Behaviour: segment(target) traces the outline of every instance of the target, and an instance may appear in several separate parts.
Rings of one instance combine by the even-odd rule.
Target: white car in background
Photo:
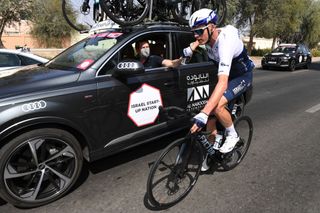
[[[0,72],[4,70],[7,70],[20,67],[34,64],[45,63],[49,61],[48,59],[38,56],[28,52],[24,52],[20,50],[0,49]]]

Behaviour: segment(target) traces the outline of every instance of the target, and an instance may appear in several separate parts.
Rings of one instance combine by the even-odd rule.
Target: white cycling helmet
[[[210,23],[212,23],[216,25],[218,17],[214,10],[203,8],[194,12],[191,16],[189,20],[189,25],[191,28],[195,28],[202,25],[206,25]]]

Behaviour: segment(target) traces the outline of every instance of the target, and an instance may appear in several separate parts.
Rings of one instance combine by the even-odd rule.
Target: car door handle
[[[165,82],[164,85],[167,86],[171,86],[176,85],[176,82],[172,81],[170,82]]]

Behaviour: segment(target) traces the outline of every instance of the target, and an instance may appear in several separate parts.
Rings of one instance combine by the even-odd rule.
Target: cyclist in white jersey
[[[183,50],[185,56],[191,57],[194,50],[200,45],[205,45],[209,58],[215,62],[218,67],[218,81],[205,107],[194,118],[195,123],[189,131],[194,132],[199,131],[207,124],[207,129],[211,131],[211,138],[213,138],[217,132],[214,119],[208,119],[213,113],[216,117],[226,129],[227,136],[224,145],[218,150],[222,153],[227,153],[231,151],[239,140],[239,136],[235,130],[231,116],[225,107],[228,103],[230,101],[245,92],[247,88],[251,87],[252,81],[252,72],[254,65],[248,56],[245,48],[238,31],[235,27],[228,25],[222,28],[217,28],[216,23],[218,18],[214,11],[209,9],[203,8],[193,13],[189,20],[189,24],[196,40],[188,47]]]

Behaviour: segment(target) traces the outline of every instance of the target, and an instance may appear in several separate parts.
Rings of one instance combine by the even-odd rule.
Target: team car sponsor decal
[[[201,110],[207,102],[207,100],[209,97],[209,85],[201,85],[203,86],[192,87],[187,89],[187,111],[194,111]]]
[[[209,82],[209,73],[202,73],[198,74],[190,75],[186,76],[187,84],[188,85],[196,85]]]
[[[76,67],[79,69],[84,70],[88,68],[88,67],[95,61],[91,59],[87,59],[83,61]]]
[[[41,101],[30,102],[32,103],[27,103],[22,105],[22,111],[27,112],[43,109],[47,107],[47,103],[43,100],[39,100]]]
[[[129,102],[128,107],[128,112],[127,114],[130,119],[134,122],[136,126],[140,127],[146,125],[154,123],[159,113],[159,106],[162,106],[162,98],[159,89],[158,89],[147,84],[143,84],[142,86],[135,91],[130,94]]]

